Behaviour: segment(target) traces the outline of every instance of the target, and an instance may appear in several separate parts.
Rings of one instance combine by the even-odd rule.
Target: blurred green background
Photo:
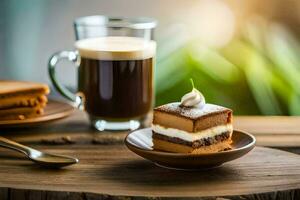
[[[272,23],[267,25],[258,20],[255,24],[248,24],[242,32],[227,44],[221,48],[217,48],[209,47],[196,38],[186,43],[179,48],[165,56],[158,56],[157,62],[159,70],[156,71],[156,81],[157,103],[158,105],[174,101],[178,101],[183,94],[191,89],[189,78],[193,78],[196,87],[204,94],[207,102],[225,105],[233,109],[235,114],[246,115],[300,115],[300,47],[298,39],[282,25]]]
[[[205,96],[207,102],[219,104],[232,108],[237,115],[300,115],[300,45],[299,41],[300,27],[300,2],[296,0],[245,0],[241,1],[231,0],[137,0],[88,0],[84,1],[76,0],[0,0],[0,79],[8,79],[29,80],[50,83],[47,73],[47,65],[48,59],[53,52],[64,49],[72,49],[75,41],[72,24],[73,20],[78,17],[98,14],[116,16],[147,16],[156,18],[159,22],[156,32],[158,48],[155,82],[156,86],[156,104],[160,105],[168,102],[179,101],[182,95],[191,89],[189,79],[193,78],[195,85]],[[76,90],[76,72],[70,63],[62,63],[60,79],[68,86]]]

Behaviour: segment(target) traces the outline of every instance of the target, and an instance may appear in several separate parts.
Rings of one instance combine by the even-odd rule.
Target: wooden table
[[[100,133],[90,128],[87,118],[82,112],[76,111],[71,117],[40,127],[1,130],[1,135],[48,152],[75,156],[80,159],[80,163],[60,170],[43,169],[33,164],[17,153],[4,149],[0,149],[0,200],[45,199],[78,199],[82,200],[91,199],[189,199],[300,199],[300,156],[289,152],[262,147],[257,147],[246,156],[213,170],[192,172],[176,171],[160,168],[130,152],[123,144],[123,139],[127,132]],[[300,117],[248,117],[235,117],[234,124],[235,128],[245,130],[254,134],[258,141],[257,145],[279,148],[294,152],[300,152]]]

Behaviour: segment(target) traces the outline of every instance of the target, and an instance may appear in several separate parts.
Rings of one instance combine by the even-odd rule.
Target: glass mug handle
[[[70,91],[58,81],[56,70],[57,65],[61,60],[65,59],[72,62],[77,66],[80,64],[78,64],[80,59],[79,54],[75,51],[61,51],[52,55],[49,60],[48,65],[48,72],[51,80],[56,90],[67,99],[72,102],[74,106],[80,109],[83,109],[83,100],[82,96],[79,95],[79,93],[75,94]]]

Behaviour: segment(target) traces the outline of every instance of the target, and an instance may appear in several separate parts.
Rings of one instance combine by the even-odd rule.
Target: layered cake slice
[[[171,152],[186,153],[198,154],[201,153],[210,153],[223,151],[231,148],[231,137],[233,129],[232,126],[232,112],[230,109],[220,106],[212,104],[206,104],[203,95],[197,90],[193,88],[193,91],[183,96],[181,103],[180,102],[165,104],[154,109],[154,116],[152,125],[153,139],[154,149]]]
[[[49,88],[47,85],[39,83],[19,81],[8,81],[0,80],[0,120],[17,119],[23,119],[28,118],[35,117],[43,113],[44,108],[46,105],[48,100],[46,95],[49,94]]]

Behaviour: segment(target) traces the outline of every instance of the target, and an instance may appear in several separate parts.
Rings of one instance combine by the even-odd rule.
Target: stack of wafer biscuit
[[[35,117],[41,115],[43,112],[48,100],[46,95],[49,93],[49,88],[47,85],[38,83],[18,81],[0,81],[0,120],[18,119],[20,120]]]

